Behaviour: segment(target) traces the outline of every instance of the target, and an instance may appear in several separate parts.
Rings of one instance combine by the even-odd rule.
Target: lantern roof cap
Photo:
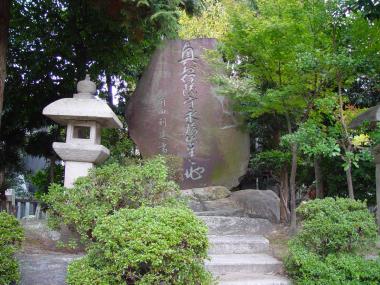
[[[77,85],[77,90],[78,94],[87,93],[94,95],[96,94],[96,84],[92,81],[90,79],[90,75],[88,74],[86,74],[85,79],[78,82]]]
[[[91,81],[89,75],[86,75],[85,80],[79,81],[77,85],[78,94],[74,94],[74,98],[64,98],[53,102],[43,109],[43,115],[45,115],[59,124],[66,125],[71,121],[97,121],[102,127],[111,128],[122,128],[123,125],[116,115],[103,99],[102,100],[95,98],[96,91],[96,87],[95,83]]]

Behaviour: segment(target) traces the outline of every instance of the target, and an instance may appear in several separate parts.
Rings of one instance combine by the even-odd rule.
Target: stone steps
[[[260,274],[246,273],[248,274],[240,273],[231,273],[224,275],[220,275],[218,280],[220,285],[291,285],[291,282],[286,278],[281,276],[270,274]]]
[[[197,216],[204,221],[207,226],[209,230],[209,235],[249,235],[264,235],[268,234],[274,230],[274,225],[265,219],[256,218],[240,217],[211,216]]]
[[[271,255],[271,251],[269,242],[264,236],[272,231],[274,227],[268,220],[244,217],[209,216],[211,215],[198,216],[205,222],[209,229],[209,241],[210,245],[209,254],[210,260],[205,261],[205,266],[217,279],[220,285],[291,285],[290,281],[284,277],[278,275],[282,273],[282,263]]]
[[[209,235],[209,239],[210,245],[209,254],[221,254],[258,253],[270,253],[269,241],[262,236],[227,235],[220,236],[214,235]]]
[[[265,274],[276,273],[280,273],[282,269],[282,263],[268,254],[263,254],[224,254],[210,255],[211,260],[205,262],[207,269],[215,276],[220,276],[220,275],[232,272],[234,273],[238,272],[243,273],[258,273]]]
[[[240,209],[220,209],[222,210],[204,211],[199,211],[194,213],[198,216],[215,216],[234,217],[246,217],[244,210]]]

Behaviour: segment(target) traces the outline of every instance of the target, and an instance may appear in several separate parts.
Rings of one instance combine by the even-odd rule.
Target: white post
[[[25,207],[25,217],[29,216],[30,212],[30,202],[26,202]]]
[[[37,204],[37,205],[35,213],[35,219],[37,219],[38,221],[40,214],[40,204]]]
[[[12,203],[12,207],[15,207],[16,205],[15,198],[16,200],[16,195],[15,190],[11,189],[11,197],[12,201],[11,199]]]
[[[21,202],[17,202],[17,219],[21,219]]]

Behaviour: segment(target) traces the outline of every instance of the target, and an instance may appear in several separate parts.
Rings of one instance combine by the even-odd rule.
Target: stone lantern
[[[379,227],[379,232],[380,230],[380,145],[376,145],[373,149],[372,152],[374,157],[374,161],[376,165],[376,202],[377,206],[376,217],[377,223]],[[380,105],[378,105],[368,109],[368,110],[358,116],[351,122],[350,127],[353,128],[357,128],[365,122],[379,122],[380,120]]]
[[[101,128],[121,128],[122,124],[110,107],[103,101],[95,98],[96,90],[96,86],[94,82],[90,81],[89,75],[86,75],[86,79],[77,83],[77,94],[74,94],[73,98],[64,98],[56,101],[50,104],[43,109],[43,114],[61,125],[67,125],[66,138],[66,143],[56,142],[53,143],[53,149],[65,163],[65,171],[64,186],[70,188],[78,177],[86,176],[90,168],[95,164],[99,164],[103,162],[108,158],[110,153],[108,149],[101,144]]]

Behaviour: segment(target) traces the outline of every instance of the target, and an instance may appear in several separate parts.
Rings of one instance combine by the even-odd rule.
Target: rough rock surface
[[[26,236],[34,239],[46,240],[48,242],[55,242],[60,240],[61,238],[61,233],[57,231],[52,230],[47,227],[46,220],[24,219],[23,218],[21,222],[24,229],[25,233]]]
[[[212,187],[198,188],[183,190],[182,194],[189,199],[189,207],[199,215],[202,216],[209,216],[213,215],[222,216],[250,217],[255,218],[267,219],[273,223],[279,223],[280,219],[280,201],[277,195],[271,190],[242,190],[231,192],[226,188],[221,186],[214,186]]]
[[[233,201],[239,206],[244,209],[244,212],[249,216],[253,218],[263,218],[268,220],[274,223],[279,223],[280,219],[280,201],[277,195],[273,191],[269,190],[241,190],[231,193],[230,199]]]
[[[199,216],[200,219],[203,220],[208,227],[209,231],[209,234],[214,235],[266,235],[270,233],[275,229],[272,223],[265,219],[252,218],[246,217],[236,217],[214,216]]]
[[[84,249],[80,242],[80,235],[71,231],[66,227],[62,227],[60,231],[51,230],[47,225],[47,220],[43,219],[36,220],[34,219],[22,219],[21,222],[25,232],[25,236],[27,241],[35,244],[39,244],[40,247],[49,250],[60,250],[57,247],[57,242],[61,242],[65,244],[76,240],[78,246],[77,251],[80,251]]]
[[[159,154],[178,156],[182,161],[183,174],[182,189],[208,186],[213,185],[221,185],[231,188],[239,183],[239,178],[246,173],[249,157],[249,136],[247,132],[242,132],[241,121],[232,110],[231,105],[228,99],[217,94],[210,81],[212,70],[205,58],[205,49],[216,49],[216,39],[197,39],[189,41],[176,40],[168,41],[155,52],[147,69],[144,73],[130,102],[127,109],[127,118],[130,135],[137,145],[143,157],[148,157]]]
[[[225,198],[231,195],[231,193],[226,187],[222,186],[211,186],[209,187],[199,188],[189,189],[183,190],[182,193],[189,198],[193,200],[202,201],[207,201],[221,199]]]

